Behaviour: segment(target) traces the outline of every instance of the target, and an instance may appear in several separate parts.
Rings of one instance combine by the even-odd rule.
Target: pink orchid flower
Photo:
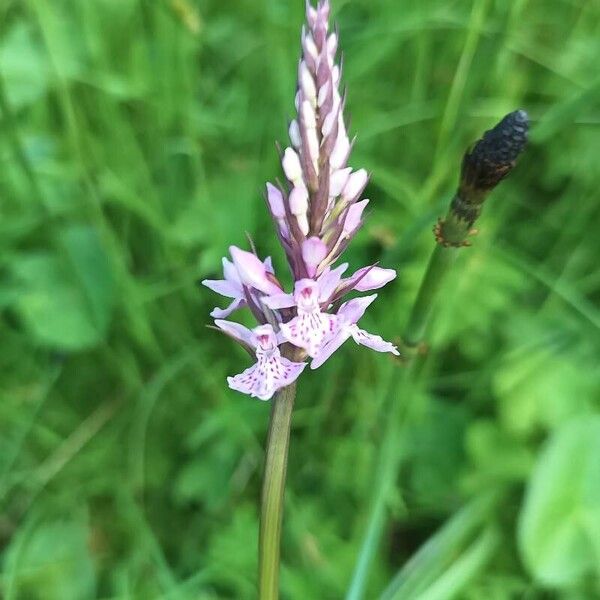
[[[397,348],[391,343],[384,340],[378,335],[371,334],[358,327],[357,323],[363,315],[366,309],[376,298],[378,294],[350,300],[341,306],[337,314],[337,331],[327,339],[311,362],[311,369],[315,369],[322,365],[350,336],[357,344],[366,346],[378,352],[389,352],[395,355],[399,355]]]
[[[257,362],[240,374],[227,378],[230,388],[263,400],[269,400],[277,390],[294,382],[307,365],[303,362],[294,362],[282,357],[278,346],[279,340],[271,325],[267,324],[259,326],[251,330],[237,323],[216,319],[215,324],[230,336],[239,340],[241,344],[254,349]]]

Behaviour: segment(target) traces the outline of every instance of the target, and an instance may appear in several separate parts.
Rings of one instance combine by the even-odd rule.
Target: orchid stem
[[[259,600],[276,600],[279,596],[279,578],[280,546],[286,474],[292,414],[297,386],[293,383],[279,391],[273,400],[267,442],[262,495],[259,542]]]

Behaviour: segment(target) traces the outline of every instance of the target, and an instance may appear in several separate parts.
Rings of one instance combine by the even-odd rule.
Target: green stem
[[[403,335],[403,351],[407,358],[413,357],[412,361],[405,370],[397,370],[391,380],[387,397],[386,426],[378,462],[378,477],[375,483],[373,500],[365,533],[346,600],[361,600],[364,596],[371,564],[377,552],[387,519],[387,509],[401,459],[399,443],[407,413],[412,409],[416,392],[413,386],[419,375],[420,362],[414,359],[423,340],[431,314],[448,273],[455,260],[459,247],[465,240],[469,232],[469,226],[456,216],[451,205],[446,218],[440,221],[440,235],[449,246],[438,243],[432,253]],[[403,402],[398,401],[396,392],[401,387],[409,392]]]
[[[279,596],[279,578],[280,544],[285,483],[292,413],[296,390],[295,383],[279,391],[273,401],[267,443],[262,495],[259,543],[259,600],[276,600]]]
[[[404,332],[403,339],[404,344],[410,348],[416,348],[423,339],[432,309],[446,275],[456,255],[456,249],[444,247],[437,245],[430,257],[429,263],[411,311],[409,320]]]
[[[457,217],[451,207],[445,219],[440,222],[440,231],[444,240],[453,246],[445,246],[441,244],[437,244],[431,255],[428,265],[404,331],[403,340],[408,348],[414,348],[423,340],[430,315],[436,303],[441,288],[455,260],[460,246],[465,240],[469,232],[469,226]]]

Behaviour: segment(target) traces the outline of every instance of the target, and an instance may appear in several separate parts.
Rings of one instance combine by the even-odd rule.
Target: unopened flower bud
[[[317,237],[312,237],[303,242],[302,249],[302,257],[308,272],[309,277],[314,277],[316,274],[320,263],[324,260],[327,255],[327,245]]]
[[[337,170],[332,172],[330,178],[330,183],[329,196],[335,198],[341,195],[347,184],[352,171],[353,170],[349,167],[343,169]]]
[[[352,201],[361,194],[368,182],[368,172],[364,169],[359,169],[350,175],[342,193],[343,199],[347,201]]]
[[[318,61],[318,50],[314,41],[310,33],[306,33],[302,38],[302,45],[304,50],[307,55],[311,57],[314,61]]]
[[[493,128],[487,131],[464,156],[462,166],[459,196],[465,201],[475,204],[480,204],[488,193],[515,167],[516,160],[526,146],[529,123],[528,114],[523,110],[517,110],[507,115]]]
[[[362,214],[370,200],[365,199],[356,203],[349,207],[344,223],[343,230],[343,236],[348,236],[354,233],[360,225],[362,221]]]
[[[317,92],[315,82],[307,66],[305,61],[301,61],[299,71],[299,78],[300,86],[304,95],[312,104],[316,104]]]
[[[300,149],[302,142],[298,121],[295,119],[290,122],[289,129],[289,134],[290,140],[295,149]]]
[[[299,158],[296,152],[291,148],[287,148],[284,153],[282,164],[283,169],[288,180],[294,183],[302,180],[302,170]]]
[[[283,198],[281,191],[270,183],[267,183],[267,198],[271,212],[276,219],[282,219],[286,216]]]

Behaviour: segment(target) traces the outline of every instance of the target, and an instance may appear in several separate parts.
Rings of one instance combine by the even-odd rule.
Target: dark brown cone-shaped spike
[[[475,204],[480,204],[488,193],[515,167],[516,160],[526,146],[529,123],[528,114],[523,110],[517,110],[507,115],[493,128],[487,131],[480,140],[475,143],[471,150],[466,152],[463,159],[459,191],[459,195],[464,202]]]

